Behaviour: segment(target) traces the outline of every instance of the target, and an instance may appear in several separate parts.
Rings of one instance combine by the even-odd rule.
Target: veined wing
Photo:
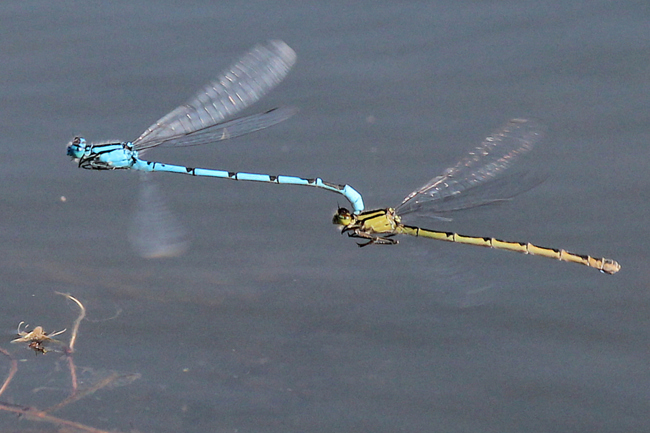
[[[143,150],[156,146],[165,147],[180,147],[201,145],[229,139],[233,138],[267,128],[283,121],[293,116],[298,110],[292,107],[278,107],[268,111],[230,120],[204,129],[187,134],[165,138],[148,142]]]
[[[541,177],[516,174],[507,177],[503,174],[523,154],[531,150],[536,142],[540,140],[543,134],[544,128],[534,121],[523,119],[512,119],[504,126],[489,136],[477,147],[455,165],[445,170],[443,174],[432,179],[426,184],[409,194],[396,209],[400,215],[420,211],[435,212],[444,212],[478,206],[509,198],[534,186],[542,181]]]
[[[224,72],[214,81],[207,85],[185,104],[178,107],[160,119],[143,132],[141,136],[134,141],[135,149],[140,150],[162,145],[186,146],[181,138],[193,133],[212,134],[209,130],[255,102],[267,93],[285,77],[295,62],[296,54],[286,43],[276,40],[255,47]],[[196,144],[204,144],[206,135],[203,140]],[[264,127],[261,122],[256,129]],[[245,133],[241,129],[238,135]]]

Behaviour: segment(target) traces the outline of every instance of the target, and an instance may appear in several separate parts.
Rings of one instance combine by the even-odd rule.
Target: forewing
[[[296,113],[297,109],[290,107],[278,107],[263,113],[259,113],[223,122],[208,128],[185,135],[166,138],[148,143],[150,147],[156,146],[165,147],[180,147],[201,145],[229,139],[267,128],[288,119]],[[141,149],[140,155],[142,155],[142,151],[146,149]]]
[[[542,177],[523,174],[515,174],[505,177],[504,172],[509,169],[520,156],[530,151],[543,135],[544,128],[534,121],[523,119],[513,119],[488,137],[459,162],[408,195],[397,208],[399,215],[415,212],[440,213],[483,205],[510,198],[533,187],[543,181]]]
[[[134,143],[137,150],[163,145],[185,145],[181,137],[205,131],[221,123],[255,102],[267,93],[285,77],[295,62],[296,54],[286,43],[276,40],[255,47],[224,72],[214,81],[207,85],[185,104],[178,107],[150,126]],[[239,136],[251,130],[244,132],[240,129]]]

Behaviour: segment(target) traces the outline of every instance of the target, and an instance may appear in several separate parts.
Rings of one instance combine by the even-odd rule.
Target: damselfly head
[[[338,208],[337,213],[333,216],[332,223],[336,225],[347,226],[353,223],[354,219],[354,215],[350,211],[345,208]]]
[[[67,155],[74,159],[80,159],[84,154],[86,150],[86,140],[81,137],[75,137],[69,144],[67,147]]]

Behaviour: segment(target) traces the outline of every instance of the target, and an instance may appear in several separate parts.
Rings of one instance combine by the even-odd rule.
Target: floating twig
[[[61,295],[74,302],[79,306],[80,310],[79,316],[77,318],[74,322],[68,347],[70,353],[74,353],[74,344],[75,344],[80,323],[84,318],[86,314],[86,310],[83,304],[77,299],[69,294],[56,291],[55,290],[55,294]]]
[[[0,395],[2,395],[7,388],[17,371],[17,363],[15,359],[11,356],[9,352],[2,348],[0,348],[0,352],[2,353],[10,359],[10,371],[2,386],[0,389]]]
[[[49,413],[81,399],[101,389],[125,379],[129,382],[138,378],[139,374],[123,374],[112,372],[101,380],[90,387],[81,391],[78,390],[77,368],[73,359],[74,349],[81,321],[86,317],[86,308],[78,299],[67,293],[54,292],[57,294],[63,296],[72,301],[79,307],[79,314],[73,324],[68,345],[66,346],[61,341],[53,339],[54,336],[62,334],[65,330],[49,333],[45,332],[42,326],[37,326],[28,333],[26,325],[21,331],[22,321],[18,326],[18,338],[14,339],[11,343],[29,343],[28,347],[32,349],[37,353],[47,353],[45,345],[53,342],[64,345],[64,352],[67,359],[71,377],[71,394],[56,405],[44,410],[33,407],[0,402],[0,410],[16,413],[30,420],[48,422],[56,425],[63,431],[73,429],[90,433],[108,433],[107,431],[88,426],[83,424],[56,417]],[[9,358],[11,367],[7,377],[0,388],[0,396],[4,393],[18,369],[17,362],[8,351],[0,347],[0,352]]]

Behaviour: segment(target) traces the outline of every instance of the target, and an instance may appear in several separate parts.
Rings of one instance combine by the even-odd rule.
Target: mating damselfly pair
[[[168,172],[236,180],[307,186],[328,190],[342,195],[350,202],[352,211],[340,207],[332,221],[350,236],[368,240],[360,246],[371,244],[398,244],[391,236],[403,234],[531,254],[582,264],[613,275],[621,266],[613,260],[576,254],[561,250],[539,247],[529,243],[511,242],[489,238],[468,236],[429,230],[402,224],[400,217],[412,212],[435,214],[453,210],[470,208],[509,197],[499,183],[503,178],[503,174],[520,155],[530,150],[540,137],[540,128],[533,122],[522,119],[514,119],[488,138],[459,163],[408,195],[398,207],[365,211],[362,195],[349,185],[327,182],[319,178],[259,174],[190,167],[147,161],[140,158],[147,149],[158,147],[176,147],[200,145],[232,138],[263,129],[288,119],[296,112],[290,108],[277,108],[261,113],[232,119],[236,114],[261,98],[285,77],[295,62],[297,54],[283,41],[270,41],[265,44],[256,46],[186,103],[176,108],[149,127],[135,141],[92,144],[78,136],[68,145],[67,152],[81,168],[99,170],[129,169],[144,172]],[[488,191],[481,199],[480,191]]]

